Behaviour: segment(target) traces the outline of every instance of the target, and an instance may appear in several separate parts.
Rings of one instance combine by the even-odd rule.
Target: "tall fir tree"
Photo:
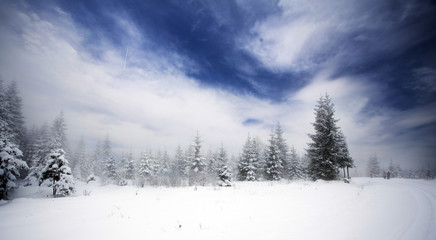
[[[258,150],[256,140],[248,136],[245,145],[244,143],[242,154],[239,159],[238,164],[238,179],[242,181],[255,181],[260,180],[260,154]]]
[[[194,139],[193,148],[193,156],[190,168],[190,180],[189,178],[190,185],[204,185],[205,183],[205,173],[206,167],[205,160],[202,154],[201,153],[201,139],[198,132]]]
[[[12,83],[8,85],[7,89],[5,90],[3,99],[7,109],[4,113],[6,113],[6,120],[9,127],[8,128],[10,141],[17,145],[17,147],[22,148],[24,144],[25,138],[24,117],[22,113],[22,101],[20,96],[18,90],[16,82],[12,82]]]
[[[266,154],[265,173],[267,180],[276,181],[281,179],[281,174],[283,170],[283,166],[280,157],[280,153],[278,148],[276,136],[275,136],[274,132],[271,132],[269,141],[269,145],[267,147]]]
[[[289,147],[284,136],[284,132],[280,124],[281,123],[277,123],[274,133],[275,135],[275,145],[276,143],[278,162],[280,166],[281,164],[280,177],[285,179],[288,175],[288,170],[287,172],[288,167],[289,155]]]
[[[6,199],[10,191],[17,187],[16,181],[20,174],[19,170],[28,168],[27,164],[21,158],[22,156],[22,152],[19,145],[22,139],[20,138],[22,133],[23,125],[22,118],[17,117],[16,114],[21,114],[21,101],[16,90],[16,86],[15,83],[11,84],[6,92],[3,90],[3,83],[0,79],[0,199]],[[11,90],[12,88],[15,92],[11,100]]]
[[[340,128],[336,125],[338,121],[334,116],[334,105],[329,95],[325,94],[324,96],[321,96],[315,108],[315,122],[311,124],[315,127],[315,134],[308,134],[312,141],[312,142],[308,144],[307,154],[310,161],[308,168],[309,174],[312,180],[320,179],[325,180],[333,180],[338,178],[339,168],[343,165],[341,162],[341,151],[346,152],[343,148],[347,146],[344,144],[345,138],[341,141],[340,137],[343,136],[340,132]]]

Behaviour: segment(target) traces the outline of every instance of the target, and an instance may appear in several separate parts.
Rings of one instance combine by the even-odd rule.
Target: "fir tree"
[[[281,173],[283,169],[283,166],[280,157],[279,158],[280,153],[278,148],[277,141],[275,134],[272,132],[270,135],[269,144],[267,148],[266,154],[266,158],[265,173],[268,181],[269,180],[276,181],[281,179]]]
[[[201,154],[201,140],[199,135],[198,132],[195,138],[194,137],[193,152],[193,157],[190,168],[190,185],[196,185],[201,184],[202,186],[205,182],[205,178],[204,174],[205,168],[204,158]]]
[[[258,151],[256,141],[249,136],[248,136],[245,145],[244,143],[243,151],[238,163],[238,179],[242,181],[254,181],[259,180],[260,176],[259,171],[260,154]]]
[[[43,168],[42,173],[43,184],[47,185],[52,186],[53,190],[53,196],[68,196],[75,192],[74,181],[68,162],[65,158],[65,153],[62,149],[58,149],[51,152],[46,161],[46,166]]]
[[[185,156],[181,147],[179,144],[176,150],[174,159],[175,163],[173,164],[175,164],[174,169],[175,167],[175,173],[176,177],[181,177],[179,178],[185,179],[188,177],[188,173],[187,168],[188,170],[188,165],[185,159]]]
[[[22,154],[18,147],[8,141],[8,139],[4,136],[0,136],[0,199],[6,199],[9,192],[13,189],[17,187],[16,183],[17,177],[21,176],[20,175],[19,170],[21,168],[28,168],[27,164],[19,158],[23,155]]]
[[[127,159],[125,167],[125,178],[130,180],[134,179],[135,173],[135,165],[133,157],[133,155],[131,152],[127,155]]]
[[[154,173],[154,165],[151,153],[147,152],[143,152],[140,156],[139,164],[138,169],[138,174],[141,187],[143,187],[144,186],[146,182],[151,184]]]
[[[288,171],[289,176],[291,180],[300,179],[304,178],[304,175],[303,170],[301,165],[296,151],[294,147],[292,146],[290,150],[289,158]]]
[[[282,178],[287,177],[288,173],[287,171],[288,167],[289,155],[289,148],[283,135],[284,133],[280,123],[277,123],[277,125],[274,132],[275,136],[275,141],[277,152],[277,157],[278,157],[277,161],[279,165],[280,167],[281,165],[280,173],[280,177]]]
[[[309,167],[309,173],[312,179],[332,180],[337,179],[339,166],[338,151],[338,143],[337,134],[339,129],[335,124],[339,121],[334,118],[334,106],[330,98],[327,94],[321,97],[315,109],[315,122],[312,124],[315,129],[315,134],[308,134],[312,141],[312,142],[308,144],[309,147],[307,153],[310,160]]]
[[[110,139],[109,141],[109,136],[105,136],[107,137],[103,143],[102,150],[102,156],[104,163],[104,177],[105,177],[111,181],[115,181],[117,179],[116,166],[116,162],[115,158],[112,153]]]
[[[228,159],[227,154],[223,146],[221,146],[217,158],[217,167],[216,169],[218,177],[218,185],[227,187],[232,185],[231,182],[231,172],[228,167]]]
[[[379,162],[376,155],[375,154],[371,156],[370,155],[368,162],[367,169],[367,173],[369,177],[380,177],[381,173],[380,172],[381,170]]]
[[[24,144],[25,131],[24,124],[24,118],[22,114],[22,101],[19,95],[17,86],[16,82],[12,82],[3,93],[4,94],[3,99],[5,107],[7,108],[5,112],[2,112],[7,116],[3,120],[7,120],[8,128],[9,141],[17,145],[17,147],[22,148]]]

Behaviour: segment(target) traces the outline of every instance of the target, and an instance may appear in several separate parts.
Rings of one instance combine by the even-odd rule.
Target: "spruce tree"
[[[141,152],[140,157],[138,169],[139,182],[142,188],[146,183],[151,183],[154,176],[154,167],[153,163],[152,154],[149,152]]]
[[[288,167],[289,155],[289,147],[286,142],[286,140],[283,135],[284,135],[284,132],[279,122],[277,125],[274,132],[275,136],[275,142],[277,150],[278,163],[281,165],[280,176],[282,178],[284,178],[288,176],[288,170],[287,172]]]
[[[256,181],[260,179],[260,154],[258,150],[256,141],[249,136],[248,135],[246,142],[243,147],[243,152],[239,159],[238,166],[238,179],[242,181]]]
[[[127,159],[125,167],[125,178],[129,180],[130,180],[134,179],[135,173],[135,165],[132,152],[131,152],[127,155]]]
[[[52,186],[53,190],[53,196],[68,196],[75,192],[74,181],[68,162],[65,158],[65,153],[62,149],[58,149],[51,152],[47,157],[46,161],[46,166],[43,168],[42,173],[43,184],[50,186]]]
[[[22,114],[22,101],[20,96],[18,90],[16,82],[12,82],[3,93],[4,94],[3,101],[6,106],[7,110],[3,113],[7,115],[6,119],[8,126],[9,141],[13,142],[17,147],[22,148],[24,144],[25,138],[24,118]]]
[[[308,134],[312,141],[312,142],[308,144],[307,154],[310,161],[308,168],[310,177],[314,180],[320,179],[325,180],[332,180],[337,179],[340,166],[339,151],[338,133],[339,129],[336,124],[338,120],[334,118],[334,106],[328,94],[320,97],[315,109],[315,122],[312,124],[315,129],[315,134]]]
[[[269,141],[269,145],[267,147],[266,154],[265,173],[267,180],[276,181],[281,179],[281,174],[283,170],[283,165],[280,158],[280,153],[278,148],[276,136],[275,136],[274,132],[271,132]]]
[[[20,159],[22,156],[22,152],[12,143],[8,141],[8,139],[3,136],[0,136],[0,199],[7,199],[8,193],[13,189],[17,187],[16,180],[20,176],[19,169],[24,168],[28,168],[26,163]]]
[[[193,152],[193,157],[190,168],[190,185],[199,185],[197,184],[204,185],[205,183],[205,170],[206,164],[203,162],[205,161],[203,155],[201,155],[201,140],[199,135],[198,132],[195,138],[194,137]]]
[[[367,170],[367,175],[372,178],[373,177],[380,177],[381,175],[381,170],[379,162],[377,157],[374,153],[374,155],[370,156],[368,161]]]
[[[299,158],[296,151],[294,147],[292,146],[290,149],[289,159],[288,168],[288,173],[291,180],[300,179],[304,178],[304,173],[302,167],[300,163]]]
[[[17,143],[19,134],[15,128],[13,116],[15,109],[11,109],[13,107],[8,101],[3,90],[2,82],[0,79],[0,199],[6,199],[11,190],[17,187],[16,183],[17,177],[20,177],[19,169],[27,169],[27,164],[21,159],[22,153]]]
[[[217,153],[216,165],[217,165],[216,169],[218,177],[218,185],[221,186],[228,187],[232,185],[231,182],[231,171],[229,170],[228,163],[228,157],[226,152],[223,146],[221,146],[221,147],[218,154]]]

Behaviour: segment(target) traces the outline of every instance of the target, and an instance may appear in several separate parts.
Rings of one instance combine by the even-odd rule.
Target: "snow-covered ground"
[[[175,188],[153,187],[138,188],[133,186],[100,186],[96,183],[88,185],[84,183],[77,183],[78,190],[74,196],[65,198],[52,198],[50,188],[24,187],[16,190],[13,196],[14,200],[0,203],[0,239],[251,239],[415,239],[436,239],[436,181],[419,180],[354,178],[350,184],[339,182],[255,182],[238,182],[232,188],[200,187],[195,192],[194,187]],[[88,196],[83,195],[84,189],[92,193]]]

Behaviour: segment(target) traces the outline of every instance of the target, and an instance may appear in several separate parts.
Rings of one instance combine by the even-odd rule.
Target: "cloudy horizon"
[[[90,147],[108,134],[117,152],[133,150],[136,154],[148,148],[174,151],[179,144],[184,147],[191,143],[198,130],[204,142],[203,154],[222,145],[232,154],[238,156],[248,135],[256,136],[266,142],[272,127],[279,122],[283,127],[288,144],[295,146],[299,154],[303,154],[309,140],[307,133],[313,133],[314,108],[320,96],[327,93],[333,98],[339,125],[345,134],[351,155],[363,174],[369,155],[376,154],[385,168],[391,160],[405,168],[436,168],[436,93],[436,30],[430,25],[436,21],[435,4],[430,1],[284,1],[128,1],[46,1],[39,3],[27,1],[6,1],[0,4],[0,75],[4,82],[16,81],[22,98],[27,127],[52,121],[59,112],[63,111],[67,121],[69,142],[73,149],[82,135]]]

